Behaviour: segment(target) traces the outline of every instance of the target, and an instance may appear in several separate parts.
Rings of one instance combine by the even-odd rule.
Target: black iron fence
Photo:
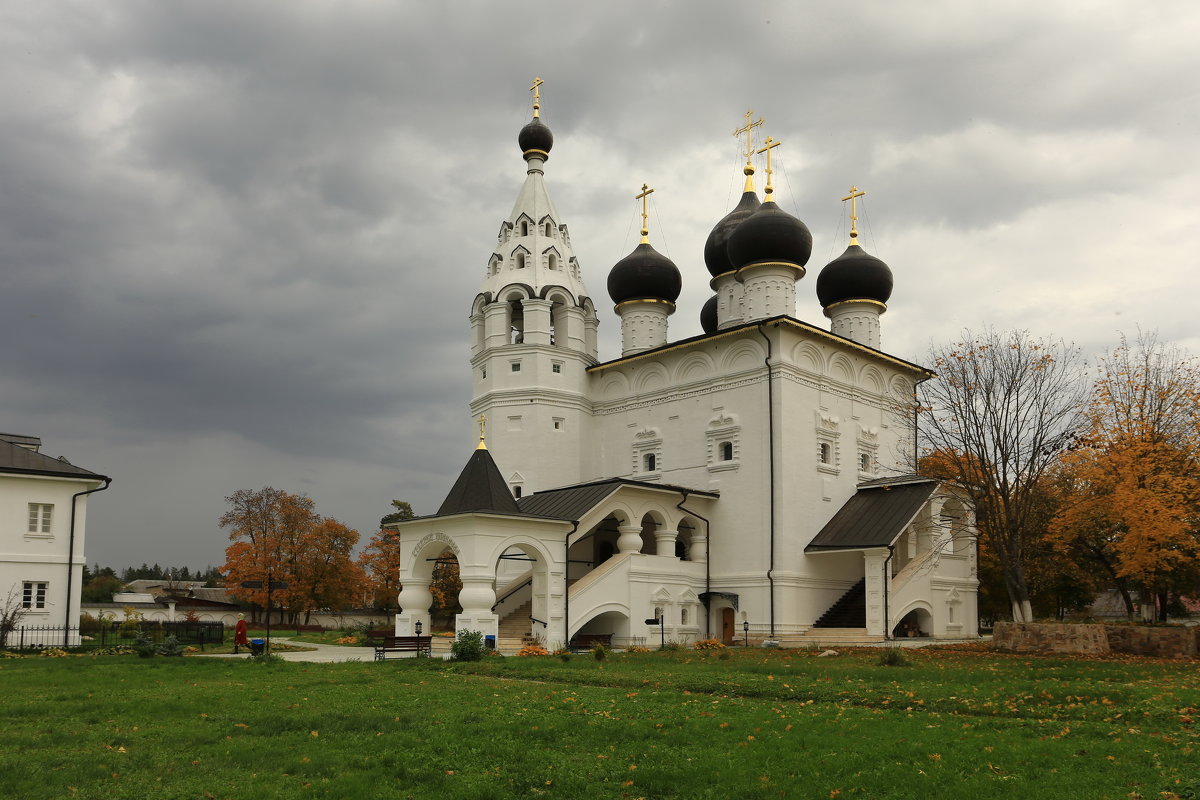
[[[0,649],[21,650],[61,647],[96,649],[133,644],[141,632],[153,641],[160,642],[172,635],[183,644],[207,645],[223,643],[225,632],[224,623],[211,621],[146,622],[120,623],[115,621],[78,626],[18,626],[8,634],[6,641],[0,644]]]

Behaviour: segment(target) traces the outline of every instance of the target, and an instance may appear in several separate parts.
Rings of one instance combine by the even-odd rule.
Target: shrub
[[[482,660],[485,652],[482,632],[477,631],[464,631],[459,632],[455,640],[451,645],[451,660],[468,662]]]
[[[907,666],[910,662],[902,647],[887,647],[881,653],[877,663],[881,666]]]
[[[718,658],[721,660],[729,660],[731,657],[731,652],[727,649],[722,649],[718,654]]]
[[[146,632],[138,630],[132,648],[137,655],[142,658],[150,658],[154,656],[158,653],[158,646]]]
[[[720,650],[725,649],[726,645],[718,639],[709,638],[709,639],[698,640],[692,645],[695,650]]]
[[[607,658],[608,652],[606,648],[601,644],[597,644],[591,651],[592,654],[596,661],[602,662]]]
[[[167,657],[182,657],[184,653],[184,645],[180,642],[176,636],[172,635],[165,638],[157,649],[158,654]]]
[[[532,644],[527,644],[517,651],[516,656],[521,657],[548,656],[550,652],[540,644],[534,643]]]
[[[632,645],[624,649],[626,653],[642,654],[652,652],[650,648],[638,645]]]

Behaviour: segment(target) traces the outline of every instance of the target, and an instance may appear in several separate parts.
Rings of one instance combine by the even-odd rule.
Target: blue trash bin
[[[496,636],[492,635],[486,635],[484,638],[485,648],[489,650],[495,650],[496,646]]]
[[[249,641],[249,645],[252,656],[261,656],[265,649],[265,640],[261,638],[256,638]]]

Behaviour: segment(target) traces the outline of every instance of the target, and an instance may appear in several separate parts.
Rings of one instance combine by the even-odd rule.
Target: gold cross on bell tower
[[[641,237],[642,235],[641,243],[649,243],[648,234],[648,209],[647,211],[648,196],[656,190],[649,188],[647,184],[643,184],[641,193],[634,198],[642,200],[642,220]]]
[[[744,191],[754,191],[752,177],[754,170],[752,158],[754,153],[753,140],[753,129],[760,126],[764,123],[764,119],[760,117],[757,121],[752,121],[753,111],[748,109],[745,113],[746,125],[734,131],[733,135],[737,137],[746,133],[746,164],[743,171],[747,177]]]
[[[486,421],[486,415],[481,414],[479,421],[480,429],[480,433],[479,442],[476,448],[485,450],[487,449],[485,441]]]
[[[540,115],[540,86],[545,82],[539,77],[535,77],[534,82],[530,89],[534,93],[533,102],[533,114],[534,118],[538,118]]]
[[[857,197],[865,196],[865,191],[859,190],[857,186],[852,186],[848,195],[842,198],[843,203],[848,200],[851,202],[851,208],[850,217],[851,221],[850,240],[850,245],[856,245],[857,241],[858,233],[856,225],[857,221],[856,204]]]
[[[764,192],[765,193],[764,202],[773,201],[772,194],[774,190],[773,185],[773,170],[771,164],[771,150],[782,143],[769,136],[765,140],[764,147],[756,151],[757,154],[766,154],[766,168],[767,180]]]

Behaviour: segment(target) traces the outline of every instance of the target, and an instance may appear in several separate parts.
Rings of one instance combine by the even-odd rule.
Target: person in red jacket
[[[239,653],[239,647],[244,645],[247,646],[249,645],[247,634],[247,624],[244,618],[244,614],[239,614],[235,628],[234,647],[234,654]]]

